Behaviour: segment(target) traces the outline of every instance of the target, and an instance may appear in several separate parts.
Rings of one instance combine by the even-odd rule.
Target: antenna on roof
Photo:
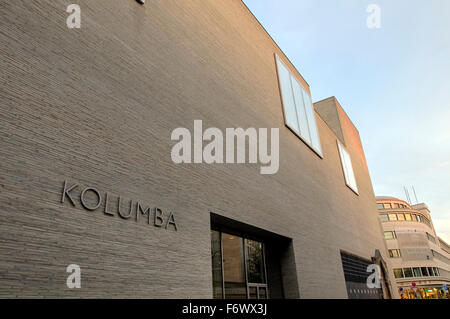
[[[419,203],[417,197],[416,192],[414,186],[412,186],[412,190],[413,190],[416,201],[416,205],[417,204]]]
[[[405,195],[406,195],[407,202],[411,205],[411,201],[410,198],[409,193],[406,187],[404,186]]]

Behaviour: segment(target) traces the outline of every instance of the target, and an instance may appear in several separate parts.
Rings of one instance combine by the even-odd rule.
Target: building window
[[[384,209],[384,205],[382,203],[378,203],[377,206],[378,209],[380,210]]]
[[[399,204],[398,203],[394,203],[393,206],[394,209],[399,208]]]
[[[403,270],[405,278],[408,278],[413,277],[413,273],[411,268],[404,268]]]
[[[218,299],[223,298],[223,289],[222,266],[221,242],[220,232],[213,230],[211,232],[211,251],[212,267],[213,289],[213,298]]]
[[[434,236],[433,236],[427,232],[426,233],[428,240],[436,244],[436,240]]]
[[[385,231],[384,234],[384,238],[387,239],[395,239],[396,237],[395,232],[393,231]]]
[[[349,154],[342,145],[338,142],[337,143],[341,160],[342,168],[343,168],[346,185],[350,188],[356,193],[358,194],[358,190],[354,173],[352,165],[351,158]]]
[[[417,216],[416,214],[412,214],[412,220],[416,222],[418,221]]]
[[[435,267],[434,268],[435,274],[436,276],[440,276],[439,268]]]
[[[397,214],[389,214],[389,221],[397,221]]]
[[[405,213],[404,216],[405,216],[405,220],[408,221],[412,221],[412,218],[410,213]]]
[[[422,277],[422,275],[421,271],[419,267],[414,267],[416,268],[413,268],[414,277]]]
[[[404,277],[402,269],[400,268],[401,269],[396,269],[392,270],[394,271],[394,274],[395,278],[402,278]]]
[[[427,276],[429,276],[428,272],[427,267],[421,267],[422,275],[426,277]]]
[[[380,214],[382,215],[378,215],[380,216],[380,220],[383,222],[385,222],[389,221],[388,216],[387,214]]]
[[[246,240],[247,256],[247,269],[248,281],[249,283],[264,284],[265,282],[265,276],[263,254],[263,243],[251,240]]]
[[[392,207],[390,203],[385,203],[383,204],[385,209],[391,209]]]
[[[397,213],[397,217],[398,221],[405,221],[405,217],[403,213],[399,213],[398,215]]]
[[[241,299],[268,299],[268,292],[264,254],[264,243],[234,235],[213,230],[211,233],[211,249],[213,276],[213,294],[214,298]]]
[[[389,249],[389,254],[390,258],[400,258],[401,256],[400,250],[398,249]]]
[[[434,272],[433,267],[428,267],[428,270],[429,276],[435,276]]]
[[[293,74],[291,73],[277,55],[276,58],[278,70],[278,75],[284,111],[285,124],[292,130],[317,153],[322,156],[321,146],[315,117],[315,113],[311,98],[307,91],[299,83]]]

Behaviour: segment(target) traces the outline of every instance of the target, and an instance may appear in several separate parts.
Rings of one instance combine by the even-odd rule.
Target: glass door
[[[264,250],[264,244],[261,242],[245,239],[245,255],[246,265],[247,283],[248,299],[268,299],[268,294],[266,276],[266,272]]]
[[[218,231],[211,230],[211,252],[212,264],[213,298],[242,299],[266,299],[269,297],[268,290],[264,251],[264,244],[258,241],[247,239],[243,237]]]

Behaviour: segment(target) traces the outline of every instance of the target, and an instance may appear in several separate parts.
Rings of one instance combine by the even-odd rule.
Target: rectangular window
[[[434,266],[434,271],[436,276],[440,276],[439,268],[435,267]]]
[[[400,250],[396,249],[389,249],[389,254],[390,258],[399,258],[401,257]]]
[[[413,268],[414,277],[422,277],[421,271],[419,267],[415,267],[417,268]]]
[[[430,241],[436,244],[436,240],[434,236],[433,236],[427,232],[426,234],[429,241]]]
[[[405,268],[403,269],[405,278],[413,277],[413,273],[411,268]]]
[[[212,230],[211,233],[211,251],[212,267],[213,289],[213,298],[218,299],[223,298],[223,289],[222,266],[221,242],[220,232]]]
[[[397,219],[400,221],[404,221],[405,219],[405,217],[403,213],[399,213],[398,215],[397,213]]]
[[[428,272],[427,267],[421,267],[422,275],[424,276],[428,276]]]
[[[380,216],[380,220],[383,222],[385,222],[389,221],[388,216],[387,214],[381,214]]]
[[[418,220],[417,219],[417,215],[416,214],[412,214],[412,220],[417,222]]]
[[[358,194],[358,190],[354,173],[351,160],[349,153],[345,149],[338,141],[337,143],[341,160],[342,168],[343,168],[346,185],[350,188],[356,193]]]
[[[384,203],[384,208],[387,209],[391,209],[392,208],[390,203]]]
[[[389,221],[397,221],[397,214],[389,214]]]
[[[434,272],[433,267],[428,267],[428,270],[429,276],[434,276]]]
[[[402,269],[400,268],[401,269],[396,269],[392,270],[394,271],[394,274],[395,278],[402,278],[404,277]]]
[[[251,240],[246,240],[247,256],[247,279],[249,283],[266,284],[265,276],[263,254],[263,243]]]
[[[395,236],[395,232],[393,231],[385,231],[384,234],[384,238],[387,239],[393,239],[397,238]]]
[[[243,238],[225,233],[222,233],[223,268],[225,298],[232,299],[247,299],[247,292],[244,262],[244,242]]]
[[[399,208],[399,204],[398,203],[394,203],[393,206],[394,209]]]
[[[299,83],[293,74],[291,73],[278,56],[276,57],[279,81],[280,86],[285,119],[285,124],[292,130],[317,153],[322,157],[322,151],[315,117],[315,113],[311,98],[307,91]]]
[[[412,218],[410,213],[405,213],[405,217],[406,221],[412,221]]]
[[[382,203],[378,203],[377,206],[378,209],[380,210],[384,209],[384,205]]]

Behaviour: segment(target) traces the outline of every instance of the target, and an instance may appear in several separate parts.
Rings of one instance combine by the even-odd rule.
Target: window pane
[[[411,214],[409,213],[405,213],[405,217],[406,221],[411,221],[412,219]]]
[[[311,99],[310,95],[303,89],[303,98],[305,106],[305,109],[307,117],[311,139],[312,146],[321,154],[322,152],[321,147],[320,140],[316,123],[316,121],[314,109]]]
[[[347,185],[349,185],[349,181],[348,176],[349,175],[347,171],[347,166],[345,163],[346,159],[344,155],[345,151],[343,148],[343,147],[338,141],[338,147],[341,160],[341,162],[344,174],[345,181]]]
[[[265,275],[263,257],[263,244],[259,242],[250,240],[246,240],[247,246],[247,274],[249,283],[265,283]]]
[[[400,221],[404,221],[405,219],[405,218],[404,214],[400,213],[398,214],[397,215],[397,219]]]
[[[301,86],[298,82],[294,77],[291,77],[293,87],[295,102],[297,110],[297,114],[300,128],[300,133],[302,137],[312,145],[307,115],[305,110],[305,106],[303,100],[303,94],[302,92],[303,90]]]
[[[219,299],[223,298],[223,294],[222,287],[223,283],[222,278],[222,270],[221,253],[220,232],[216,231],[211,231],[211,251],[212,267],[213,289],[213,298]]]
[[[291,76],[289,71],[277,57],[278,72],[281,89],[282,100],[284,109],[285,121],[288,126],[299,134],[300,134],[297,117],[296,110],[293,93],[291,81]]]
[[[404,275],[406,278],[413,277],[412,269],[410,268],[404,268],[403,271],[404,271]]]
[[[428,272],[427,267],[421,267],[422,275],[424,276],[428,276]]]
[[[380,217],[381,221],[384,222],[389,221],[388,216],[387,214],[381,214]]]
[[[394,274],[395,278],[401,278],[405,277],[403,275],[402,269],[394,269]]]
[[[397,214],[389,214],[389,220],[392,221],[397,221]]]
[[[228,234],[222,233],[223,264],[223,270],[225,286],[225,297],[229,299],[247,299],[244,262],[243,247],[243,238]]]
[[[432,267],[428,267],[428,270],[429,276],[434,276],[434,272]]]
[[[421,271],[420,268],[416,267],[417,268],[413,268],[414,276],[415,277],[422,277]]]
[[[392,208],[390,203],[384,203],[385,210],[386,209],[391,209]]]
[[[387,239],[392,239],[394,238],[393,233],[392,231],[388,231],[384,232],[384,238]]]
[[[384,209],[384,205],[382,203],[378,203],[377,205],[378,209]]]
[[[349,179],[350,187],[357,192],[358,191],[356,183],[356,181],[353,168],[352,166],[352,162],[349,154],[346,150],[345,152],[346,162],[347,167],[347,171],[349,175]]]
[[[417,215],[416,214],[412,214],[412,220],[415,221],[419,221],[417,219]]]
[[[356,192],[358,192],[358,191],[352,165],[350,156],[348,153],[344,148],[338,141],[337,143],[342,165],[346,184]]]
[[[436,276],[440,276],[439,268],[435,267],[434,268],[435,274]]]

